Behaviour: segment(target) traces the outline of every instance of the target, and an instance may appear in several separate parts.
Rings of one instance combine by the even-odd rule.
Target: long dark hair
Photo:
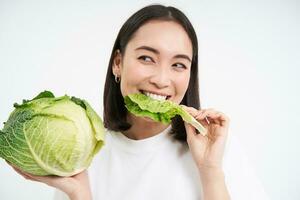
[[[198,78],[198,45],[196,33],[192,25],[186,16],[178,9],[170,6],[167,7],[159,4],[155,4],[144,7],[135,13],[124,23],[119,32],[113,47],[107,71],[104,92],[104,124],[107,129],[118,131],[123,131],[127,130],[132,126],[126,120],[127,110],[124,105],[124,100],[120,90],[120,84],[115,81],[112,69],[114,59],[116,51],[119,50],[122,55],[124,55],[126,47],[133,35],[142,25],[151,20],[174,21],[181,25],[185,30],[191,40],[193,52],[189,84],[188,88],[180,104],[200,109]],[[177,115],[172,121],[172,125],[171,134],[174,134],[174,137],[180,141],[186,142],[186,133],[183,120]]]

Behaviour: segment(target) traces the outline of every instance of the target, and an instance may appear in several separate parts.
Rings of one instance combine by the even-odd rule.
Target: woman
[[[106,144],[94,160],[89,170],[89,176],[86,171],[71,177],[38,177],[16,170],[27,179],[42,182],[54,187],[66,194],[71,199],[124,199],[196,199],[223,200],[230,199],[225,179],[222,163],[229,124],[229,120],[226,115],[213,109],[200,109],[198,86],[198,47],[196,34],[191,24],[185,15],[176,8],[159,5],[151,5],[140,10],[131,16],[122,27],[118,35],[113,48],[107,73],[104,94],[104,122],[107,129]],[[208,133],[205,137],[200,134],[189,124],[183,122],[181,118],[176,118],[168,126],[144,117],[137,117],[127,111],[124,105],[123,97],[133,93],[142,93],[156,99],[167,99],[176,103],[185,105],[185,109],[207,128]]]

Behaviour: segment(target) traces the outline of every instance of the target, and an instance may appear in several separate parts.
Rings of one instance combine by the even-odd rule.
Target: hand
[[[198,110],[192,107],[183,106],[183,108],[193,116],[197,120],[207,129],[207,135],[203,136],[197,133],[195,128],[189,124],[185,122],[185,126],[187,135],[187,142],[193,157],[200,171],[203,170],[218,169],[222,169],[222,162],[226,141],[228,133],[229,123],[229,118],[224,114],[213,109],[208,109]]]
[[[17,168],[9,163],[8,163],[16,172],[22,176],[27,180],[41,182],[48,185],[52,187],[54,187],[66,193],[70,198],[71,199],[91,199],[91,194],[89,184],[88,175],[86,170],[82,172],[70,177],[48,176],[38,176],[27,173]]]

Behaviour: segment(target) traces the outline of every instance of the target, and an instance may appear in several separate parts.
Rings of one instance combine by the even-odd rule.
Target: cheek
[[[177,92],[181,94],[182,98],[183,97],[187,89],[189,84],[190,74],[189,72],[187,73],[186,74],[181,76],[177,76],[176,85],[177,85],[176,89],[177,87]]]
[[[123,72],[126,77],[128,81],[128,83],[133,84],[138,83],[150,76],[152,73],[153,75],[153,68],[144,64],[142,64],[139,60],[132,58],[133,59],[128,59],[125,65],[124,64],[124,68]]]
[[[128,95],[128,94],[137,92],[136,90],[136,86],[142,82],[146,77],[148,73],[144,66],[133,60],[134,61],[130,61],[128,60],[124,66],[121,74],[121,91],[123,96]]]
[[[124,68],[123,75],[126,80],[126,84],[131,84],[129,85],[135,84],[139,82],[142,80],[146,73],[144,67],[138,64],[140,63],[133,61],[132,62],[128,62]]]

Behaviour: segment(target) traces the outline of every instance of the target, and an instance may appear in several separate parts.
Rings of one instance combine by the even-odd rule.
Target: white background
[[[106,70],[114,41],[121,26],[129,16],[142,7],[151,3],[162,3],[178,7],[189,17],[195,28],[199,38],[200,82],[200,93],[203,108],[213,107],[226,113],[231,119],[231,134],[235,134],[242,144],[255,170],[271,199],[278,200],[286,199],[293,200],[300,199],[299,185],[300,181],[299,143],[300,139],[299,129],[300,101],[299,88],[300,82],[297,78],[300,71],[300,26],[300,4],[298,0],[274,1],[236,1],[232,0],[226,1],[217,0],[213,1],[127,1],[81,1],[77,0],[67,1],[40,1],[36,0],[18,1],[0,0],[0,123],[6,121],[14,103],[33,97],[45,89],[53,91],[57,96],[66,94],[83,98],[89,101],[98,113],[102,115],[102,97]],[[17,175],[1,158],[0,163],[0,200],[23,199],[39,199],[50,200],[53,195],[53,189],[45,185],[28,181]]]

